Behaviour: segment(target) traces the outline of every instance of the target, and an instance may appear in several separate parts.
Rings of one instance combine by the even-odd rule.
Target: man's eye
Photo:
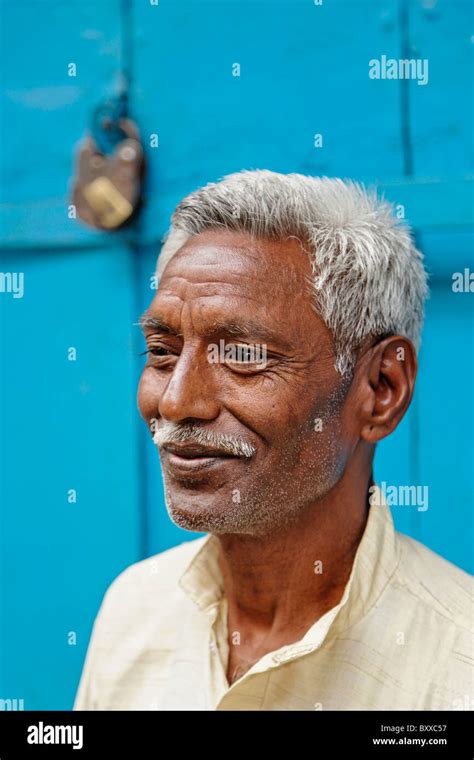
[[[151,346],[144,351],[141,355],[146,355],[151,356],[157,358],[166,358],[171,356],[174,354],[165,346]]]
[[[260,370],[265,368],[267,364],[267,356],[266,347],[240,344],[234,344],[227,346],[225,354],[225,360],[226,364],[236,370],[239,368],[243,371],[246,370],[251,372]]]
[[[250,347],[244,346],[235,346],[235,350],[231,356],[229,360],[239,363],[249,363],[255,361],[255,353]]]

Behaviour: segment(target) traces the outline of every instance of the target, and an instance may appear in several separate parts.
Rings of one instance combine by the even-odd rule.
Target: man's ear
[[[370,443],[375,443],[390,434],[397,426],[406,412],[412,399],[417,371],[417,360],[415,348],[410,340],[401,336],[391,336],[384,339],[369,349],[360,359],[358,388],[361,400],[362,425],[359,437]]]

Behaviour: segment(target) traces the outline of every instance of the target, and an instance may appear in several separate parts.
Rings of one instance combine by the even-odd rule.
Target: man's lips
[[[195,444],[181,444],[171,443],[169,444],[164,444],[163,449],[171,453],[172,454],[185,459],[190,459],[216,457],[237,458],[221,450],[212,447]]]
[[[171,471],[186,473],[197,473],[203,470],[207,470],[223,464],[230,460],[238,460],[242,457],[231,455],[218,449],[192,443],[194,444],[164,444],[161,448],[161,454],[164,455],[164,462]]]

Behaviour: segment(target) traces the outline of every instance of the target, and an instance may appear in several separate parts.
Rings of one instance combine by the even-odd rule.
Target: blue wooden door
[[[25,709],[70,709],[94,617],[108,583],[129,563],[195,536],[176,528],[167,518],[157,456],[137,411],[135,398],[142,346],[136,321],[151,299],[155,261],[174,206],[186,192],[235,170],[258,168],[349,177],[373,184],[398,206],[413,225],[426,257],[432,283],[415,402],[398,431],[380,446],[375,466],[378,482],[429,486],[429,509],[394,507],[395,524],[463,568],[472,570],[472,421],[473,349],[472,294],[452,292],[452,273],[473,267],[471,74],[471,4],[462,0],[452,2],[264,0],[204,0],[28,2],[5,0],[1,9],[3,46],[1,273],[23,274],[24,295],[0,292],[1,378],[1,642],[0,699],[23,699]],[[126,63],[131,109],[141,131],[148,162],[145,205],[138,224],[126,232],[107,234],[88,230],[68,214],[73,155],[97,104],[116,92]],[[368,77],[368,62],[383,55],[429,59],[429,82],[373,80]]]

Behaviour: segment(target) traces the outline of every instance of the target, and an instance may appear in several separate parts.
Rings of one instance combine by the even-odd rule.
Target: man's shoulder
[[[170,548],[129,565],[114,579],[113,584],[122,585],[126,583],[141,584],[148,584],[152,580],[164,585],[173,585],[179,578],[193,558],[197,554],[208,538],[208,535],[185,541]]]
[[[400,559],[396,574],[396,582],[409,594],[416,597],[419,605],[436,617],[440,624],[453,625],[467,632],[471,630],[473,610],[473,577],[466,572],[416,540],[402,533],[397,533],[400,549]]]
[[[179,580],[192,560],[204,545],[209,536],[205,535],[179,544],[159,553],[138,561],[126,567],[111,583],[107,589],[103,600],[102,609],[108,608],[125,603],[135,606],[150,602],[156,604],[157,598],[162,601],[164,596],[169,597],[179,592]]]

